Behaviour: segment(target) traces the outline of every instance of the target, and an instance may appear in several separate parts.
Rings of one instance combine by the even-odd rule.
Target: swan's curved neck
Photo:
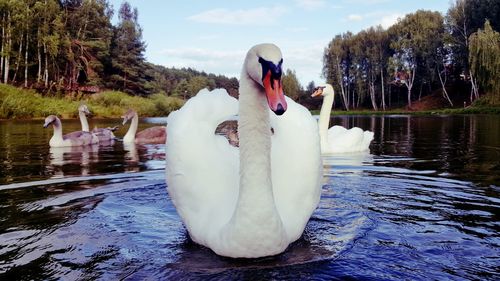
[[[135,140],[135,136],[137,131],[138,125],[138,114],[136,113],[134,113],[134,117],[132,119],[131,124],[126,134],[123,139],[123,142],[128,142],[128,143],[136,141]]]
[[[320,112],[319,120],[318,124],[320,137],[321,146],[323,149],[327,147],[328,143],[328,131],[331,111],[334,99],[334,95],[326,95],[328,96],[324,96],[322,106]]]
[[[240,137],[240,200],[253,197],[262,200],[270,200],[270,205],[274,205],[274,201],[272,195],[271,168],[270,160],[271,140],[269,113],[267,102],[265,96],[258,87],[254,81],[248,77],[240,80],[240,93],[239,122],[238,130]],[[260,199],[262,191],[266,196]],[[252,196],[259,194],[257,197]]]
[[[82,131],[89,132],[89,125],[87,119],[87,118],[84,112],[80,111],[79,112],[79,118],[81,123]]]
[[[63,141],[62,127],[61,123],[59,119],[55,119],[55,120],[52,125],[53,129],[53,135],[52,139],[55,141]]]
[[[283,237],[284,233],[283,226],[274,201],[271,175],[271,146],[270,113],[265,94],[260,85],[256,84],[244,71],[240,79],[239,116],[239,123],[238,128],[240,139],[239,151],[240,155],[240,185],[238,201],[232,219],[232,226],[235,231],[243,229],[249,230],[248,233],[259,233],[268,237]],[[246,234],[238,233],[239,238],[243,238]],[[278,243],[274,241],[265,241],[271,243]]]

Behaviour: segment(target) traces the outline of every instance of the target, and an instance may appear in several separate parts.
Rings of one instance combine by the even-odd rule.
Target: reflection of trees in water
[[[496,116],[464,115],[460,116],[392,116],[370,118],[370,124],[364,124],[365,128],[375,127],[375,139],[371,146],[372,154],[396,156],[406,156],[414,159],[397,161],[389,165],[419,170],[433,170],[440,172],[450,173],[464,179],[488,183],[498,184],[499,179],[500,155],[500,124]]]

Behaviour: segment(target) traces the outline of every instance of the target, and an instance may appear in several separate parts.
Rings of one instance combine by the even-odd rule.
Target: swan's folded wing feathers
[[[187,101],[185,105],[179,110],[171,113],[168,118],[167,133],[168,137],[167,152],[167,189],[178,211],[194,240],[199,243],[203,244],[204,237],[193,237],[193,235],[210,232],[210,226],[220,225],[229,220],[231,213],[222,208],[228,208],[238,195],[238,169],[239,165],[237,149],[229,145],[225,138],[214,134],[217,125],[229,117],[237,114],[238,106],[236,99],[229,96],[225,90],[202,90],[194,97]]]
[[[322,162],[321,160],[318,127],[316,121],[307,109],[287,98],[288,110],[281,116],[272,115],[271,124],[275,131],[272,144],[272,156],[273,190],[275,194],[276,204],[286,230],[292,241],[298,239],[302,233],[305,226],[320,199]]]

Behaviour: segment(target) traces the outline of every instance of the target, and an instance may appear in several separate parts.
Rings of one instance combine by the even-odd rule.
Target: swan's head
[[[87,106],[84,104],[83,104],[79,106],[78,109],[79,112],[83,112],[86,115],[91,115],[91,113]]]
[[[251,48],[247,54],[245,68],[245,70],[250,77],[254,81],[264,88],[268,104],[271,110],[277,115],[281,115],[286,111],[287,106],[282,87],[282,68],[283,58],[280,50],[275,44],[260,44]]]
[[[58,118],[54,115],[49,115],[49,116],[45,118],[45,121],[43,127],[46,128],[50,125],[55,123],[57,119]]]
[[[324,96],[329,96],[334,95],[334,91],[332,85],[328,84],[324,84],[317,86],[314,90],[314,91],[311,95],[311,97]]]
[[[125,114],[126,115],[121,116],[123,119],[122,125],[124,125],[136,115],[136,113],[133,109],[129,109]]]

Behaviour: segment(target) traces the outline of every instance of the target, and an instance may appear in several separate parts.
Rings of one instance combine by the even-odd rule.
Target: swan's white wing
[[[328,152],[339,153],[343,153],[364,151],[368,150],[370,144],[373,139],[373,132],[368,131],[364,131],[360,128],[356,127],[349,129],[336,125],[328,130],[328,139],[330,151]]]
[[[271,115],[271,125],[274,129],[272,144],[272,172],[273,190],[277,207],[290,240],[294,241],[300,237],[307,222],[319,202],[321,190],[321,180],[322,166],[318,128],[317,123],[308,110],[287,97],[288,109],[282,116]]]
[[[187,101],[181,109],[170,114],[168,118],[167,135],[168,135],[166,172],[167,176],[168,191],[193,240],[198,243],[206,245],[207,238],[228,222],[236,204],[238,194],[239,178],[238,174],[239,166],[238,150],[230,145],[225,137],[214,134],[217,125],[229,117],[238,113],[238,104],[237,100],[229,96],[226,91],[217,89],[213,91],[203,90],[194,97]]]

